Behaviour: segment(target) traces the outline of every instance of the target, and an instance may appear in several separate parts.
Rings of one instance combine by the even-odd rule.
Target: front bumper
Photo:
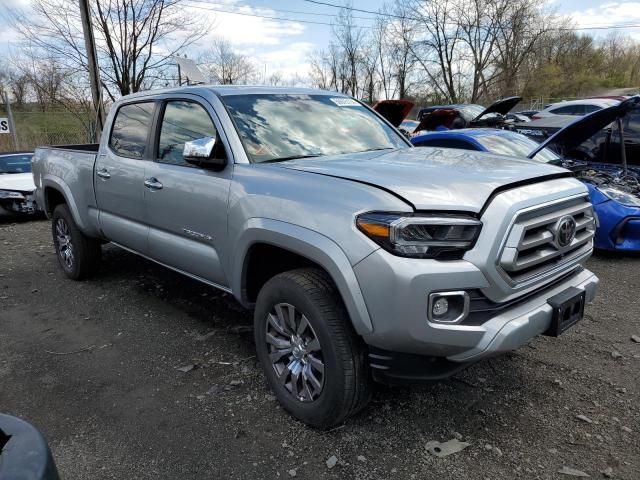
[[[429,260],[418,262],[414,259],[398,259],[383,251],[377,251],[358,264],[355,269],[360,284],[373,322],[374,331],[364,336],[364,340],[370,347],[400,354],[410,354],[431,357],[442,357],[451,362],[466,364],[490,356],[516,349],[531,339],[546,331],[551,321],[552,309],[546,300],[572,286],[585,290],[587,302],[593,301],[599,281],[593,273],[577,265],[572,272],[567,272],[559,279],[515,300],[511,300],[506,308],[496,308],[497,314],[478,324],[450,324],[432,323],[427,320],[428,293],[435,291],[484,289],[488,286],[487,281],[480,271],[471,263],[464,261],[441,262]]]
[[[599,219],[600,224],[594,239],[595,247],[602,250],[621,251],[636,252],[640,251],[640,208],[622,205],[612,200],[607,201],[594,205],[594,209]]]
[[[30,215],[37,213],[38,209],[35,200],[35,195],[32,193],[22,193],[23,198],[4,198],[0,199],[0,216]]]

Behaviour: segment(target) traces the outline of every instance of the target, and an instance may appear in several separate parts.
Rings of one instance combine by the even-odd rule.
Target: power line
[[[192,4],[188,7],[195,8],[210,11],[231,14],[235,15],[255,17],[260,18],[274,20],[285,21],[297,23],[311,24],[320,25],[333,26],[334,24],[326,22],[322,22],[307,20],[296,19],[273,16],[269,16],[265,15],[250,13],[233,11],[221,9],[206,7],[198,5],[192,5]],[[201,0],[189,0],[190,2],[199,1],[202,3],[210,3],[208,2],[201,2]],[[361,28],[372,28],[370,27],[362,26]]]
[[[400,15],[384,12],[378,12],[326,2],[318,0],[303,0],[303,1],[314,4],[352,11],[406,20],[420,21],[420,18]],[[640,24],[619,24],[617,25],[611,25],[607,26],[603,25],[576,27],[556,27],[548,30],[565,31],[597,30],[599,30],[633,28],[640,28]],[[468,26],[472,27],[476,25],[464,25],[453,22],[450,25]]]
[[[307,15],[317,16],[324,17],[330,17],[335,18],[336,14],[326,13],[312,12],[308,12],[297,10],[278,9],[270,7],[265,7],[267,9],[274,12],[285,13],[289,13]],[[199,0],[189,0],[193,2],[206,4],[213,5],[219,5],[215,1]],[[260,9],[264,8],[258,6],[243,4],[236,4],[235,6],[238,8],[243,7]],[[367,20],[375,20],[375,17],[371,17],[353,16],[352,18],[356,19]],[[230,13],[230,11],[224,11]]]

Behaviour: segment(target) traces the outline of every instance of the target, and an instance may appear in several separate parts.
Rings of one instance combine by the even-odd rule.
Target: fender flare
[[[69,208],[74,221],[81,231],[86,232],[90,230],[82,218],[72,193],[67,185],[59,177],[49,174],[45,174],[42,179],[43,200],[45,204],[44,207],[46,211],[50,211],[46,191],[47,188],[51,188],[60,192]]]
[[[316,231],[278,220],[254,217],[247,220],[241,229],[241,235],[232,243],[233,247],[231,271],[231,284],[232,290],[240,302],[246,305],[246,299],[242,298],[243,292],[242,286],[248,252],[253,245],[260,243],[268,244],[285,249],[304,257],[316,263],[326,270],[336,285],[344,303],[356,332],[361,335],[373,333],[373,326],[358,282],[352,267],[344,251],[332,240]]]

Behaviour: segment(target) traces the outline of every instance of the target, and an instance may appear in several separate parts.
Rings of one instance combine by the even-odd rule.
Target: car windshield
[[[475,139],[491,152],[494,153],[520,157],[525,157],[536,148],[538,147],[538,143],[521,134],[489,134],[476,136]],[[544,148],[533,159],[545,163],[556,162],[561,159],[557,154],[548,148]]]
[[[27,173],[31,172],[31,160],[32,154],[27,154],[0,155],[0,174],[7,173]]]
[[[352,98],[324,95],[290,94],[252,94],[223,96],[222,100],[225,104],[238,130],[239,135],[252,162],[270,162],[298,158],[311,157],[410,147],[398,132],[384,122],[367,108]]]

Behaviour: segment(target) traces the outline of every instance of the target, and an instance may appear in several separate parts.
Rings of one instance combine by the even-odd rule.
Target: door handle
[[[104,179],[108,179],[112,177],[106,168],[103,168],[99,170],[96,173],[98,176]]]
[[[144,183],[145,187],[146,187],[151,190],[159,190],[163,188],[163,184],[156,179],[155,177],[151,177],[151,178],[145,180]]]

